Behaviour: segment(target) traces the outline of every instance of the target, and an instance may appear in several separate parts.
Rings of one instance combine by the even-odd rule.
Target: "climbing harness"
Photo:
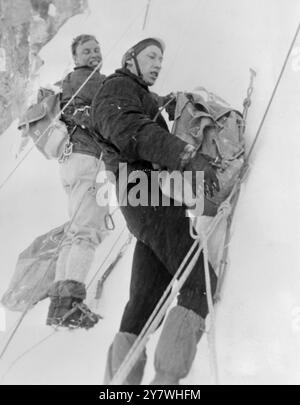
[[[73,144],[69,139],[65,146],[63,153],[61,156],[58,160],[59,163],[65,163],[69,158],[72,155],[73,151]]]
[[[104,220],[106,229],[111,231],[115,229],[115,224],[111,213],[107,213],[109,214],[105,214]]]

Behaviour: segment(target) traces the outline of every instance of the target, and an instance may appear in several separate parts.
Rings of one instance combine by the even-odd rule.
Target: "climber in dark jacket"
[[[63,111],[63,119],[68,126],[69,132],[73,132],[72,136],[73,152],[93,156],[99,159],[101,153],[101,149],[98,144],[91,135],[90,107],[94,96],[98,90],[99,87],[103,82],[106,76],[101,74],[97,69],[89,79],[95,67],[90,61],[90,65],[81,65],[75,66],[73,71],[66,76],[62,82],[62,89],[61,108],[63,108],[80,87],[81,89],[68,107]],[[91,61],[99,62],[99,58],[95,57]]]
[[[127,196],[135,184],[130,182],[125,186],[120,184],[122,176],[120,163],[127,164],[128,175],[141,171],[150,177],[154,165],[171,170],[181,170],[204,171],[205,184],[210,194],[218,189],[218,181],[214,170],[206,159],[191,146],[169,133],[167,125],[161,114],[153,121],[158,111],[158,104],[148,87],[154,84],[160,72],[163,57],[164,45],[159,39],[148,38],[134,45],[123,57],[122,68],[107,78],[95,97],[92,106],[92,118],[103,152],[106,169],[111,171],[117,179],[117,190],[118,200],[129,229],[137,239],[133,260],[129,300],[123,313],[120,328],[109,350],[106,369],[105,384],[110,381],[152,312],[174,274],[177,270],[193,242],[189,232],[189,220],[186,215],[186,206],[163,206],[162,202],[155,206],[129,205],[122,204],[123,198]],[[208,312],[205,290],[204,265],[201,255],[192,272],[182,288],[178,297],[178,305],[171,309],[166,320],[155,354],[155,366],[156,374],[152,384],[178,384],[180,379],[186,376],[190,369],[196,350],[196,346],[204,329],[204,320]],[[146,359],[144,351],[124,384],[140,384]],[[212,289],[216,287],[216,275],[210,266]]]
[[[96,200],[97,189],[99,185],[96,180],[101,164],[100,159],[101,149],[95,140],[92,129],[90,115],[90,110],[93,97],[105,78],[99,71],[102,59],[99,43],[94,36],[82,34],[74,39],[71,48],[75,66],[74,70],[65,77],[61,84],[62,90],[61,109],[72,100],[62,113],[62,120],[66,123],[72,148],[59,163],[61,180],[68,198],[69,215],[71,221],[62,243],[57,262],[55,280],[49,291],[50,305],[47,320],[48,325],[58,325],[66,327],[82,327],[87,329],[95,325],[98,321],[99,317],[91,311],[83,301],[86,296],[86,279],[94,258],[96,249],[106,235],[105,222],[104,218],[108,210],[107,206],[100,206]],[[79,93],[72,99],[73,95],[80,89]],[[73,308],[75,303],[78,309]]]

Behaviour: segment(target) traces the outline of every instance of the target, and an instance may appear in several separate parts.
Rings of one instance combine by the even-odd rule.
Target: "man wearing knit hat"
[[[142,78],[146,82],[148,86],[154,85],[157,75],[155,79],[149,77],[149,72],[142,66],[140,69],[139,63],[137,57],[145,48],[151,47],[152,52],[156,52],[158,51],[154,48],[158,48],[161,54],[159,56],[159,60],[162,61],[164,51],[165,47],[164,43],[159,39],[155,38],[148,38],[139,42],[127,51],[124,55],[122,59],[122,67],[124,68],[129,66],[131,71],[131,69],[135,70],[135,74]],[[145,63],[146,58],[139,58],[140,62]],[[141,69],[144,71],[142,75]]]
[[[117,180],[116,188],[119,203],[129,229],[137,239],[133,260],[129,299],[123,314],[119,331],[109,349],[106,369],[105,384],[110,382],[136,339],[181,263],[193,243],[189,230],[189,220],[186,216],[186,206],[173,204],[164,206],[161,195],[157,206],[122,204],[124,194],[128,195],[136,183],[129,179],[131,173],[141,171],[150,178],[154,164],[172,171],[203,171],[206,188],[212,195],[218,188],[218,181],[214,170],[206,159],[190,145],[169,133],[167,125],[158,109],[157,101],[148,88],[156,82],[162,66],[164,45],[158,38],[148,38],[139,42],[126,52],[122,60],[122,68],[107,78],[102,87],[93,100],[92,115],[95,130],[103,149],[103,155],[106,169],[113,172]],[[168,314],[155,352],[155,377],[151,384],[176,384],[189,373],[196,351],[196,347],[204,329],[204,320],[208,312],[206,296],[203,258],[201,254],[179,294],[177,304]],[[145,350],[140,356],[124,383],[137,385],[141,383],[146,360]],[[216,285],[216,276],[211,266],[210,272],[213,292]],[[124,178],[121,168],[125,163],[128,175],[123,185]],[[151,190],[147,190],[150,202]]]

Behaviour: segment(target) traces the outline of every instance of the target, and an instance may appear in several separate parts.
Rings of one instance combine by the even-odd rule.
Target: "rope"
[[[91,279],[87,286],[87,288],[88,290],[95,279],[102,268],[105,262],[107,261],[111,254],[114,249],[115,245],[118,243],[121,238],[123,234],[127,228],[128,227],[124,226],[112,247],[105,257],[104,259]]]
[[[197,222],[197,218],[195,218],[195,221],[190,220],[190,234],[193,239],[198,240],[202,240],[203,248],[203,254],[204,268],[206,291],[207,300],[210,318],[210,327],[208,331],[207,330],[209,348],[211,369],[214,377],[215,384],[218,385],[220,384],[219,379],[219,373],[217,360],[217,356],[215,336],[215,317],[214,302],[211,287],[211,281],[210,277],[209,266],[207,238],[204,229],[198,235],[196,231]],[[224,218],[228,219],[231,214],[232,208],[230,202],[229,202],[233,195],[234,195],[235,191],[233,190],[227,200],[226,200],[219,206],[218,213]]]
[[[209,351],[211,355],[210,357],[211,361],[211,366],[214,377],[215,383],[217,385],[219,385],[219,373],[218,368],[216,347],[215,334],[215,313],[213,300],[211,288],[211,282],[209,268],[207,238],[203,234],[201,235],[203,242],[203,252],[204,268],[205,276],[206,292],[209,311],[210,319],[210,327],[208,331],[208,341],[210,350]]]
[[[177,96],[176,94],[172,96],[165,104],[160,107],[159,108],[153,120],[155,123],[158,117],[165,108],[178,97]]]
[[[230,234],[230,230],[233,216],[236,208],[240,193],[241,184],[246,176],[249,165],[249,160],[252,153],[256,145],[267,116],[271,106],[284,73],[291,53],[297,38],[299,34],[300,28],[300,22],[297,27],[281,69],[275,85],[264,113],[255,136],[248,153],[243,166],[241,170],[239,178],[236,184],[236,193],[235,198],[232,205],[232,212],[228,220],[228,224],[224,244],[223,256],[220,265],[220,274],[216,291],[215,299],[219,301],[220,297],[221,288],[223,284],[226,272],[227,266],[227,261],[229,246]],[[252,90],[250,94],[251,96]]]
[[[142,30],[144,30],[146,26],[147,19],[150,7],[151,0],[148,0],[148,1],[145,14],[144,19]]]
[[[174,291],[169,297],[159,311],[158,309],[176,280],[177,277],[186,263],[196,246],[196,241],[195,241],[160,300],[135,343],[132,347],[110,384],[121,384],[117,381],[124,381],[134,365],[136,360],[134,356],[137,358],[145,345],[152,326],[159,323],[168,307],[167,303],[174,298]],[[204,238],[204,244],[200,244],[194,256],[181,277],[176,289],[176,294],[193,268],[194,263],[199,256],[202,249],[205,257],[205,277],[208,290],[208,301],[210,310],[213,309],[211,313],[214,317],[214,312],[210,287],[210,281],[207,257],[207,239],[208,239],[222,217],[217,215],[212,223],[214,225]],[[267,115],[276,93],[287,64],[290,55],[300,30],[300,23],[299,23],[287,55],[263,117],[247,157],[246,161],[248,162],[250,156],[256,144]],[[31,304],[29,303],[27,307],[22,314],[19,321],[16,326],[3,349],[0,355],[1,360],[18,328],[25,316]],[[0,191],[17,169],[33,149],[35,145],[34,144],[21,160],[1,184]],[[94,70],[61,111],[53,120],[54,122],[70,103],[96,71],[98,66]],[[55,332],[39,342],[16,359],[7,372],[27,353],[52,336]],[[50,127],[50,124],[36,141],[37,143]],[[224,247],[228,253],[228,242]],[[226,261],[222,260],[222,264],[226,266]],[[58,247],[60,248],[63,238],[62,238]],[[216,380],[218,380],[217,371],[216,373]],[[156,321],[160,315],[159,322]],[[239,194],[240,189],[239,187],[237,194]],[[215,369],[217,370],[215,359]],[[140,338],[143,334],[144,339]],[[44,280],[44,276],[40,282]],[[157,315],[152,315],[156,313],[157,311]],[[75,214],[79,211],[77,210]],[[236,205],[235,203],[234,210]]]
[[[0,356],[0,360],[1,360],[8,348],[22,322],[31,306],[31,299],[29,303],[21,315],[15,327],[11,333],[8,339],[1,352]],[[31,152],[34,148],[36,143],[41,139],[49,128],[51,124],[46,129],[40,136],[29,150],[22,158],[12,170],[10,173],[0,185],[0,191],[13,175],[18,168]],[[142,8],[136,15],[119,38],[114,44],[106,55],[106,59],[108,56],[115,48],[119,43],[125,37],[141,14]],[[68,106],[73,100],[76,96],[90,79],[98,68],[102,64],[102,60],[97,66],[91,73],[82,85],[72,97],[60,112],[53,120],[52,122],[59,118],[61,114]],[[55,331],[53,333],[36,344],[22,354],[16,358],[2,378],[4,378],[11,369],[27,354],[36,348],[40,344],[47,340],[50,336],[54,335]],[[48,270],[45,273],[43,277],[37,285],[32,293],[32,298],[35,292],[43,281],[54,259],[54,253],[53,258],[50,262]],[[73,220],[74,220],[77,213],[78,212],[84,198],[84,195],[80,204],[74,215]],[[56,250],[60,249],[63,239],[63,237]],[[69,230],[72,223],[72,219],[66,231],[67,232]],[[117,207],[111,215],[113,215],[119,207]],[[99,271],[102,266],[100,264]]]
[[[300,23],[299,23],[280,72],[266,109],[245,161],[239,177],[232,194],[233,197],[232,210],[231,214],[227,217],[227,226],[223,249],[223,253],[219,271],[219,278],[215,295],[215,299],[219,301],[220,297],[221,288],[223,284],[227,265],[227,261],[232,220],[237,204],[239,197],[241,188],[241,184],[244,178],[250,157],[256,144],[268,113],[275,96],[289,59],[291,53],[300,30]],[[208,335],[209,344],[211,356],[211,364],[216,385],[219,385],[219,374],[217,360],[215,336],[215,314],[211,289],[208,262],[207,243],[207,239],[203,238],[203,245],[205,272],[205,277],[209,312],[211,319],[210,329]],[[251,104],[250,98],[253,91],[253,79],[256,73],[250,68],[251,76],[251,81],[250,86],[247,92],[247,97],[244,102],[244,121],[246,121],[248,109]]]
[[[56,330],[32,346],[15,359],[11,364],[7,370],[3,375],[0,380],[1,381],[18,362],[27,354],[28,354],[41,344],[47,340],[57,332],[57,328],[55,329]],[[26,308],[22,314],[8,341],[3,350],[0,356],[0,360],[1,359],[8,347],[18,329],[26,315],[30,307],[30,303],[28,308]],[[87,286],[87,289],[89,289],[92,283],[103,266],[103,265],[110,255],[112,253],[114,246],[113,246],[99,267],[97,271],[92,278]],[[119,241],[122,235],[126,229],[126,227],[125,226],[119,236],[115,242],[116,243]],[[38,287],[42,281],[43,281],[44,277],[43,278],[38,284]],[[51,263],[51,261],[49,266],[50,268]],[[50,269],[48,268],[47,272]],[[33,297],[34,293],[32,293]],[[36,291],[35,289],[34,292]]]
[[[154,332],[158,326],[167,310],[196,264],[198,258],[203,248],[203,244],[199,240],[195,240],[169,284],[138,337],[128,353],[120,367],[111,381],[110,385],[120,385],[124,382],[134,365],[146,344],[150,334]],[[226,210],[220,209],[209,226],[206,232],[205,238],[209,239],[219,222],[223,219],[226,214]],[[190,259],[188,265],[185,264]],[[177,280],[176,287],[174,285]],[[193,253],[192,259],[190,258]]]
[[[3,356],[8,348],[14,336],[21,324],[32,304],[30,299],[28,304],[23,312],[20,317],[16,325],[10,335],[0,354],[0,361]],[[60,112],[53,120],[52,122],[59,118],[61,114],[73,100],[76,96],[90,79],[101,64],[103,62],[101,61],[84,82]],[[139,16],[142,10],[142,7],[141,9],[127,27],[126,29],[115,43],[106,56],[108,56],[121,40],[123,40],[126,35]],[[35,143],[11,172],[0,186],[0,191],[12,176],[17,169],[26,158],[35,146]],[[49,265],[48,269],[45,273],[41,280],[37,284],[31,295],[31,299],[45,278],[55,257],[53,252],[53,257]],[[82,199],[69,224],[65,232],[68,232],[81,206],[83,201],[86,194],[85,194]],[[63,242],[63,238],[62,238],[55,252],[58,252]],[[45,133],[50,126],[40,135],[36,142],[38,142]],[[100,166],[100,160],[99,162],[99,168]]]
[[[229,249],[231,234],[231,227],[233,218],[237,204],[239,198],[240,192],[241,181],[239,179],[234,193],[231,205],[231,212],[227,219],[227,225],[226,232],[222,249],[223,253],[222,254],[222,258],[219,265],[219,268],[217,269],[218,279],[217,285],[215,293],[214,300],[216,302],[220,301],[221,297],[221,290],[226,272],[228,263],[227,259],[228,257]]]
[[[162,299],[160,300],[144,328],[125,358],[119,369],[112,380],[110,385],[122,384],[130,372],[147,341],[149,335],[158,324],[162,318],[164,312],[167,308],[166,304],[172,299],[174,298],[174,290],[159,310],[159,308],[162,303]],[[247,167],[249,158],[254,148],[274,97],[283,74],[289,57],[299,32],[300,28],[300,24],[299,24],[280,73],[266,110],[243,167]],[[190,263],[185,270],[175,290],[177,295],[177,292],[181,287],[182,278],[187,277],[192,268],[191,265],[195,258],[199,256],[201,249],[203,249],[203,242],[199,246],[199,247]],[[211,341],[213,352],[213,364],[216,382],[218,383],[218,369],[216,359],[216,354],[214,342],[214,322],[212,322],[212,329],[213,333]],[[242,170],[239,178],[229,197],[226,200],[228,203],[235,194],[240,192],[240,185],[245,172],[246,171]],[[212,296],[208,297],[211,317],[212,315],[212,321],[214,317],[214,311],[212,301]],[[173,284],[182,265],[181,265],[166,290],[162,298],[165,297],[166,293]],[[211,230],[215,229],[216,224],[220,221],[219,211],[217,215],[212,222],[212,226]],[[208,289],[210,287],[210,281],[206,274],[206,283]],[[208,232],[204,240],[207,244],[207,238],[212,234]],[[188,253],[189,256],[192,248],[194,249],[196,241]],[[228,253],[228,244],[226,244],[226,250]],[[206,267],[206,273],[207,271],[207,262]],[[187,261],[185,257],[184,262]]]
[[[1,360],[12,340],[14,336],[21,324],[27,313],[31,307],[33,303],[33,297],[35,296],[36,290],[37,292],[44,281],[48,273],[55,258],[55,253],[58,253],[61,247],[65,237],[62,237],[57,247],[52,254],[52,257],[49,264],[48,268],[45,272],[42,278],[38,282],[30,295],[28,303],[25,308],[10,335],[0,354],[0,360]],[[67,234],[71,227],[87,194],[89,191],[84,194],[74,214],[65,230],[64,234]]]
[[[264,113],[263,117],[261,121],[255,137],[248,154],[246,161],[248,162],[251,155],[256,144],[262,128],[264,124],[265,120],[270,108],[277,91],[279,85],[287,65],[287,63],[295,43],[300,30],[300,22],[298,25],[290,46],[286,56],[277,80],[266,109]]]
[[[0,191],[8,181],[11,178],[18,168],[30,154],[42,137],[44,137],[47,132],[54,122],[57,121],[65,110],[71,103],[77,95],[91,78],[98,68],[102,64],[102,60],[94,69],[88,77],[74,94],[71,98],[59,112],[53,119],[46,128],[41,134],[33,143],[33,144],[21,159],[12,170],[5,179],[0,185]]]
[[[16,364],[24,357],[35,349],[43,343],[51,338],[57,331],[57,329],[49,334],[44,338],[39,341],[35,344],[31,346],[17,357],[15,359],[10,365],[7,369],[3,374],[0,379],[0,383],[2,383],[4,379]]]

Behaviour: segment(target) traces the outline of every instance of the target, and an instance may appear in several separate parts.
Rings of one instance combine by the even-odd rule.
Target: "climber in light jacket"
[[[67,194],[71,225],[63,241],[57,262],[55,280],[49,291],[50,305],[47,320],[48,325],[71,327],[82,327],[88,329],[98,322],[99,317],[91,311],[83,302],[86,296],[86,278],[94,258],[95,250],[106,235],[104,216],[108,211],[108,207],[97,205],[96,195],[99,185],[96,181],[99,170],[102,169],[100,160],[101,148],[95,140],[91,126],[90,109],[92,100],[105,78],[96,67],[101,66],[102,57],[99,43],[94,36],[82,34],[75,38],[72,43],[71,49],[75,65],[74,70],[65,77],[61,84],[62,88],[61,109],[70,101],[75,92],[80,91],[63,112],[62,120],[66,123],[72,146],[72,151],[60,164],[60,173],[63,186]],[[77,309],[69,315],[68,314],[77,304]]]

